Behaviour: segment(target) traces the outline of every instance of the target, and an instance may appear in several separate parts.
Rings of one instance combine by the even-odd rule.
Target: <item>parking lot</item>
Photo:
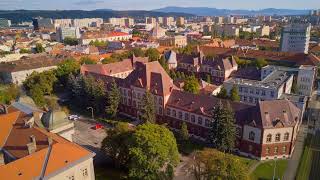
[[[100,152],[101,143],[106,136],[105,128],[95,130],[95,125],[97,124],[88,120],[81,119],[75,121],[75,132],[73,137],[73,141],[78,144],[96,153],[96,155],[94,159],[94,163],[96,164],[105,163],[108,159],[104,154]]]

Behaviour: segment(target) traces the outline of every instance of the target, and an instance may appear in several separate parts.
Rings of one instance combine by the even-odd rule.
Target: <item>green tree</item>
[[[176,166],[179,161],[179,155],[176,140],[172,132],[164,126],[148,123],[142,125],[137,127],[137,129],[133,135],[132,141],[132,145],[129,152],[131,158],[131,162],[129,168],[129,178],[132,179],[150,180],[155,179],[159,179],[165,174],[172,174],[172,168],[167,166]]]
[[[95,40],[96,41],[92,41],[88,44],[90,45],[98,47],[107,47],[108,46],[108,42],[107,41],[103,41]]]
[[[55,75],[54,71],[45,71],[40,73],[36,72],[31,73],[31,75],[29,75],[23,83],[24,86],[27,91],[31,90],[35,86],[40,89],[43,93],[45,95],[49,95],[53,92],[54,84],[56,83],[57,79]]]
[[[194,76],[190,76],[184,81],[184,85],[183,87],[184,91],[186,91],[194,94],[198,94],[199,92],[199,90],[200,86],[198,81],[197,78],[194,77]]]
[[[24,49],[20,49],[20,53],[23,54],[31,54],[31,50],[29,49],[28,49],[22,48]]]
[[[240,100],[239,92],[238,91],[238,87],[237,86],[233,86],[230,92],[230,98],[232,101],[239,102]]]
[[[187,126],[188,125],[184,122],[183,121],[181,128],[179,132],[180,135],[179,135],[181,139],[181,140],[186,141],[189,139],[189,134]]]
[[[80,59],[80,63],[81,65],[86,64],[97,64],[95,63],[97,62],[92,59],[86,56],[87,57],[81,57]]]
[[[149,58],[149,61],[155,61],[159,60],[160,56],[160,54],[158,50],[154,48],[150,48],[146,50],[145,55],[145,56]]]
[[[76,60],[72,59],[67,59],[62,62],[58,64],[58,67],[55,72],[56,74],[56,76],[63,85],[66,85],[68,80],[69,75],[72,74],[77,74],[79,72],[80,68],[80,66]]]
[[[14,84],[11,84],[7,87],[2,87],[0,86],[1,89],[0,94],[0,103],[9,104],[10,104],[10,102],[16,99],[20,95],[20,91],[18,86]]]
[[[67,45],[73,46],[78,45],[78,40],[76,38],[66,37],[65,37],[63,41],[64,44]]]
[[[84,101],[86,105],[86,106],[90,106],[94,108],[95,109],[95,113],[99,114],[103,112],[105,112],[106,102],[106,94],[105,85],[103,81],[101,80],[95,80],[92,76],[88,76],[83,78],[83,83],[80,83],[83,85],[84,93],[85,93],[84,97],[80,97],[82,101]]]
[[[218,180],[222,179],[235,180],[248,180],[247,165],[237,157],[232,155],[231,155],[212,149],[207,148],[203,150],[196,152],[194,157],[193,168],[193,174],[196,180]]]
[[[110,85],[110,89],[111,90],[107,91],[107,98],[108,104],[106,108],[106,113],[110,115],[112,118],[116,117],[118,111],[118,107],[120,102],[121,97],[120,90],[117,85],[115,81],[113,80]]]
[[[114,63],[119,61],[121,60],[117,59],[111,57],[107,57],[102,60],[101,61],[102,64],[107,64]]]
[[[213,109],[213,121],[211,129],[209,136],[209,142],[217,148],[222,151],[227,151],[231,152],[233,150],[235,141],[235,135],[236,131],[234,114],[231,107],[230,108],[230,104],[227,105],[227,107],[223,107],[222,103],[221,103]]]
[[[227,91],[222,85],[222,87],[220,91],[217,95],[218,98],[227,99],[228,97]]]
[[[133,132],[129,127],[128,123],[118,122],[115,126],[114,128],[107,129],[107,135],[103,141],[102,140],[101,148],[102,152],[111,157],[114,163],[117,168],[123,167],[127,167],[129,163],[130,158],[129,154],[129,150],[131,141],[130,141],[133,134]]]
[[[41,53],[45,51],[45,48],[41,45],[43,44],[38,43],[37,42],[36,47],[35,49],[36,53]]]
[[[133,29],[132,34],[134,36],[141,36],[141,32],[139,30],[135,29]]]
[[[31,87],[30,91],[29,89],[29,94],[35,103],[36,104],[39,106],[44,106],[45,104],[44,92],[43,92],[41,87],[39,87],[41,86],[37,84],[37,85]]]
[[[145,55],[144,51],[140,48],[133,48],[132,50],[128,51],[129,57],[132,57],[134,55],[137,57],[144,57]]]
[[[147,122],[154,123],[156,122],[156,108],[153,96],[148,90],[144,96],[143,95],[142,102],[142,112],[141,119],[143,122]]]
[[[268,65],[267,61],[266,60],[262,58],[258,58],[258,59],[252,62],[254,66],[255,66],[260,69],[265,66]]]

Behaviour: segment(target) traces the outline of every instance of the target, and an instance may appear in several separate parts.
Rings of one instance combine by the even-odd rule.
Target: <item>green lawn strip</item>
[[[261,180],[259,179],[268,180],[272,180],[274,172],[275,161],[274,160],[270,160],[262,163],[252,172],[251,177],[252,180]],[[282,159],[276,161],[276,178],[282,178],[284,174],[288,164],[288,160],[282,160]]]

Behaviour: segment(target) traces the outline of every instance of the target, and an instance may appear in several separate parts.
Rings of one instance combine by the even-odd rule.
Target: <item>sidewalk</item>
[[[295,148],[291,158],[290,158],[288,162],[288,166],[286,170],[284,175],[283,180],[294,180],[296,175],[296,172],[298,168],[300,160],[300,158],[303,152],[304,148],[304,141],[307,135],[307,125],[301,125],[301,128],[297,136]]]

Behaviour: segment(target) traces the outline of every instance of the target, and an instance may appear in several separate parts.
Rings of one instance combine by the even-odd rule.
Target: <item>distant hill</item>
[[[142,18],[146,16],[151,16],[155,17],[164,16],[185,16],[189,17],[195,15],[184,13],[179,13],[174,12],[170,13],[150,11],[115,11],[108,9],[100,9],[91,11],[75,10],[54,10],[56,11],[48,10],[0,10],[0,18],[5,18],[9,19],[14,23],[26,21],[30,21],[34,17],[38,17],[40,16],[46,18],[52,18],[56,19],[63,18],[98,18],[102,18],[106,19],[112,17],[129,17]]]
[[[170,12],[183,13],[194,14],[200,16],[218,16],[237,15],[287,15],[305,15],[309,13],[309,10],[301,10],[283,9],[279,9],[271,8],[259,10],[238,10],[222,9],[203,7],[163,7],[165,8],[156,9],[152,11],[162,12],[166,12],[166,13]]]

